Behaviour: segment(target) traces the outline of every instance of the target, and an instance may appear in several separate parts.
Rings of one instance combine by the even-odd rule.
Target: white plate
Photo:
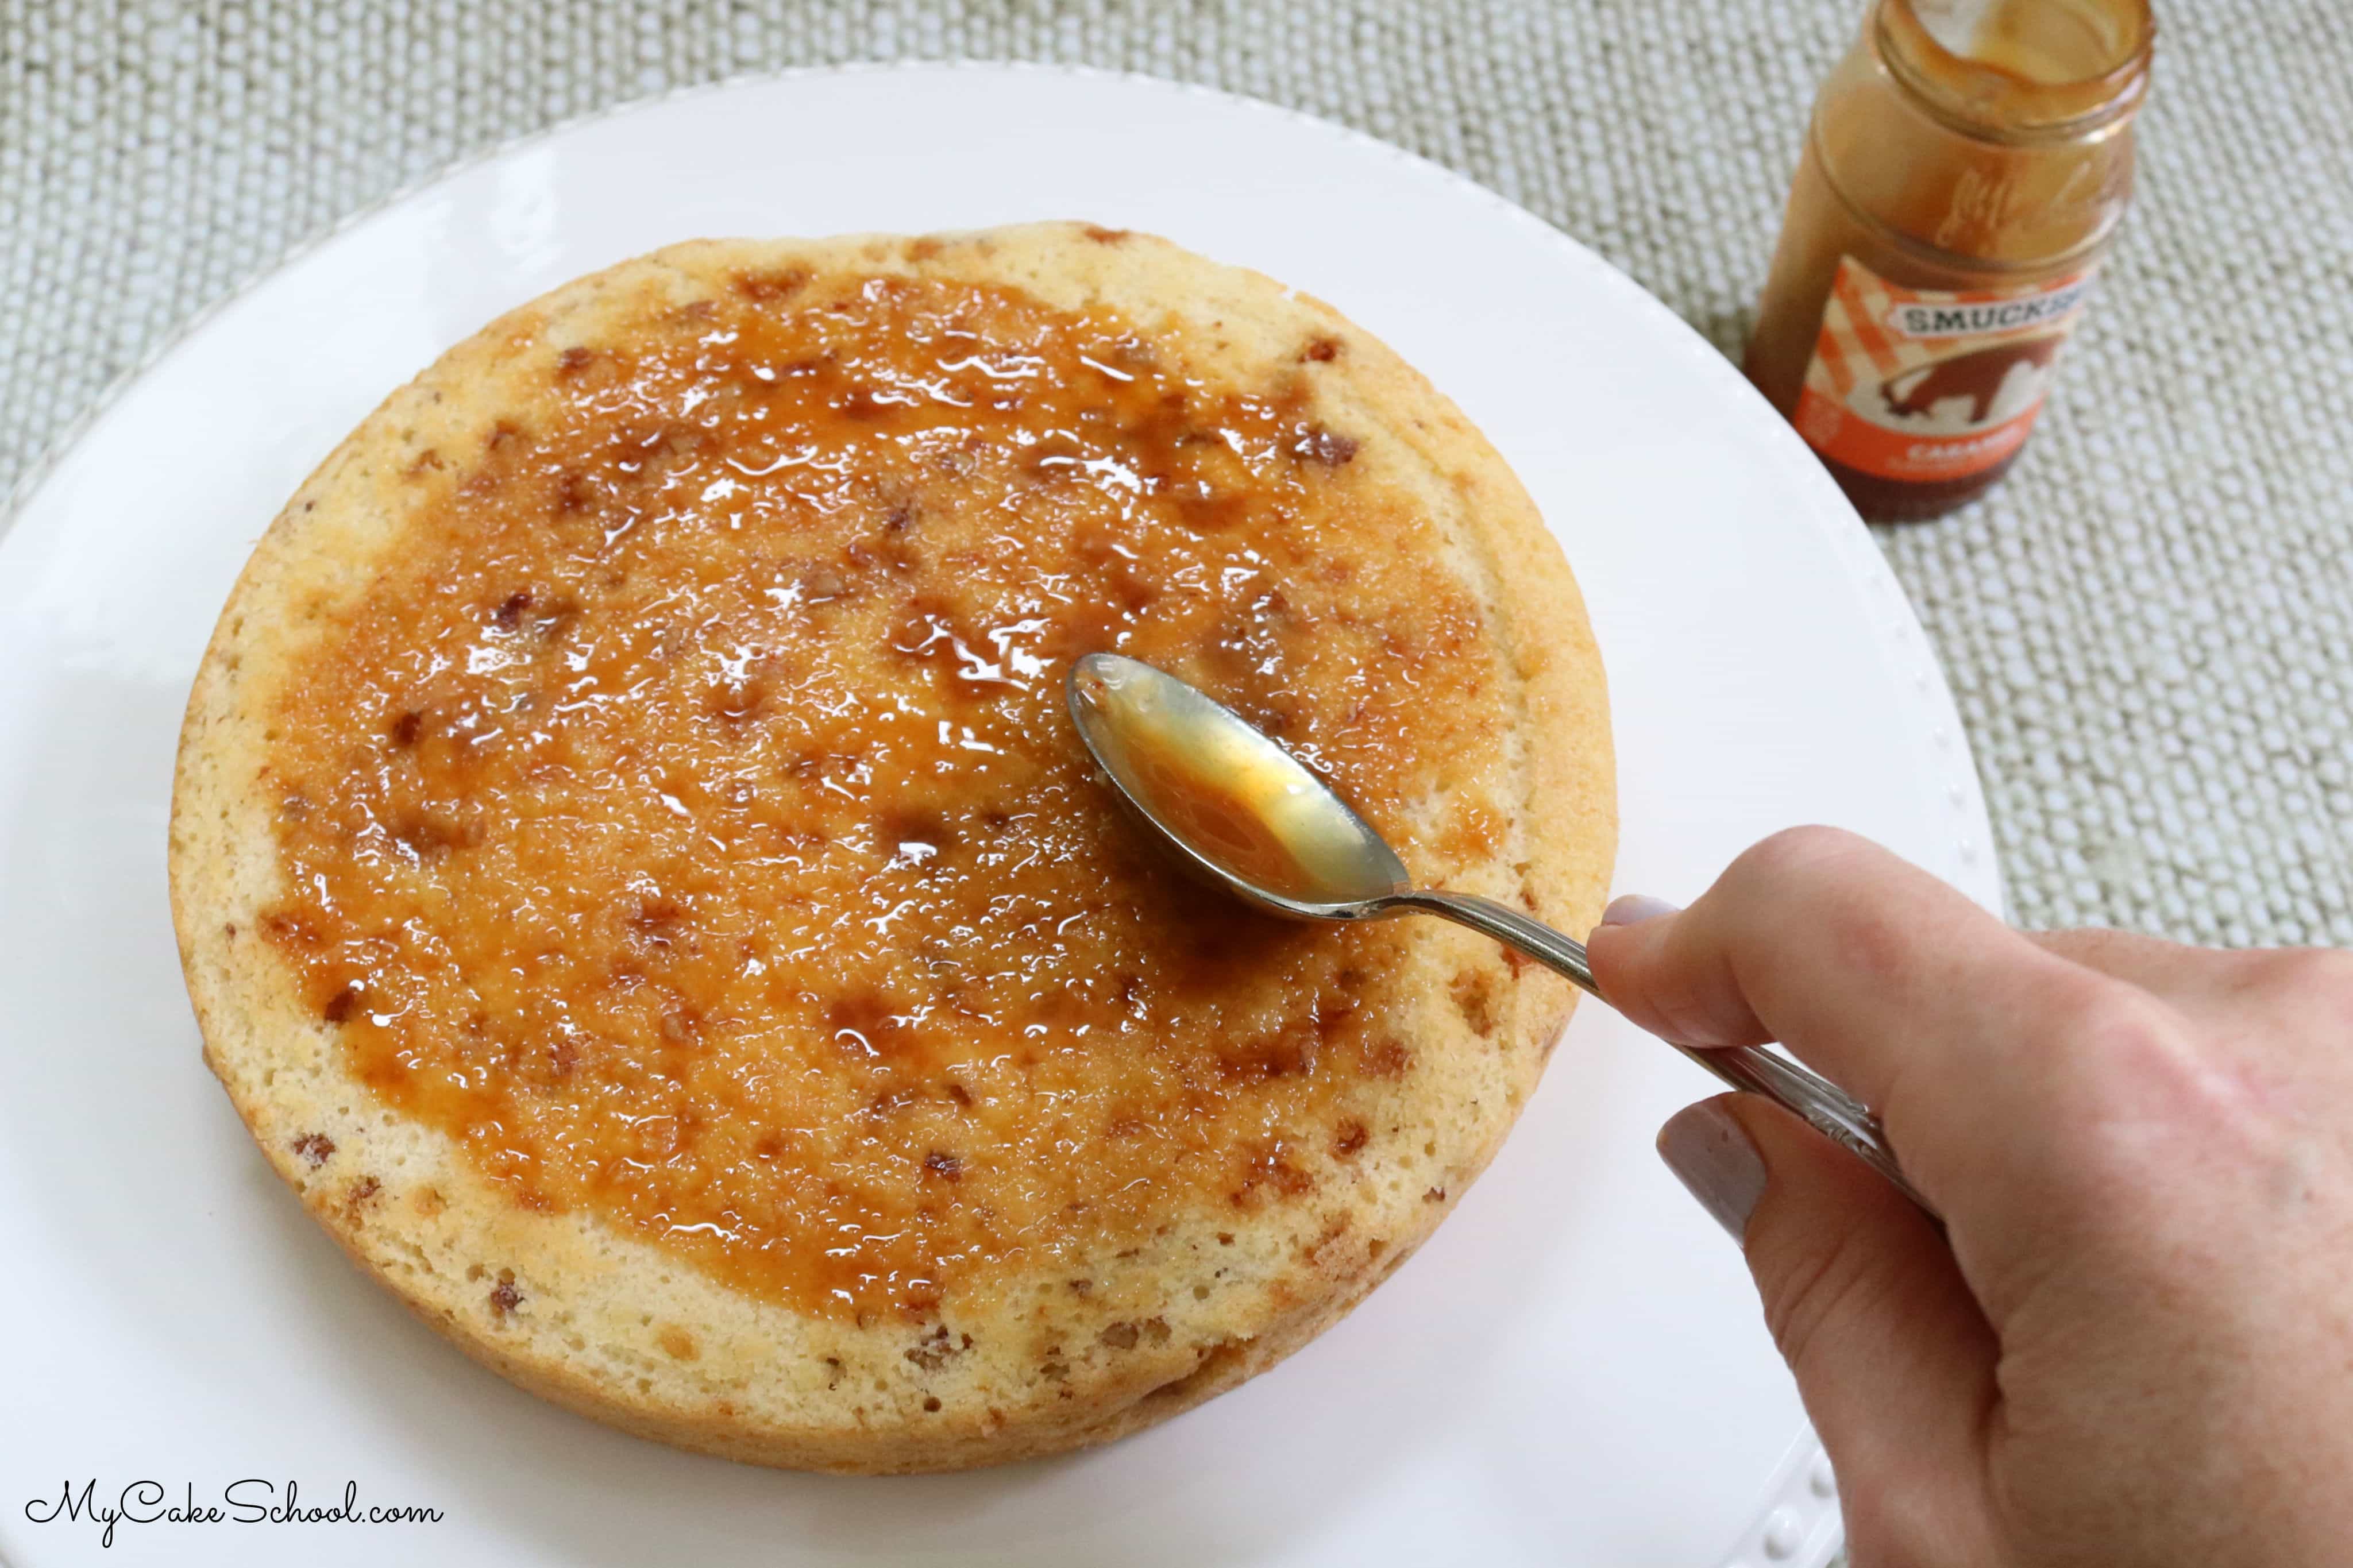
[[[1852,826],[1996,902],[1982,804],[1952,706],[1915,620],[1856,519],[1796,439],[1699,337],[1591,253],[1484,190],[1374,141],[1263,105],[1145,79],[996,66],[806,73],[691,93],[575,126],[476,163],[350,226],[220,309],[133,382],[40,481],[0,549],[0,1554],[20,1568],[75,1563],[1820,1563],[1836,1543],[1829,1480],[1735,1253],[1651,1152],[1659,1121],[1715,1085],[1671,1053],[1588,1005],[1503,1156],[1427,1249],[1349,1320],[1277,1371],[1171,1425],[1101,1452],[964,1477],[855,1481],[766,1472],[669,1451],[547,1407],[462,1359],[350,1267],[267,1170],[201,1063],[165,910],[164,837],[170,770],[184,696],[215,615],[255,537],[299,480],[385,392],[498,311],[586,270],[687,236],[949,228],[1064,216],[1145,228],[1314,290],[1404,353],[1483,426],[1531,489],[1584,582],[1613,684],[1625,825],[1619,886],[1686,899],[1749,840],[1798,820]],[[438,1524],[121,1524],[110,1552],[94,1522],[38,1519],[69,1479],[104,1500],[142,1478],[205,1501],[241,1477],[298,1481],[304,1500],[436,1507]]]

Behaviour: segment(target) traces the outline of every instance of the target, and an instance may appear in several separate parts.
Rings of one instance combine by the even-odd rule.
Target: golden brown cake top
[[[445,1131],[521,1206],[593,1212],[755,1295],[822,1313],[929,1312],[1008,1267],[1111,1248],[1171,1217],[1299,1202],[1371,1137],[1366,1106],[1412,1058],[1393,1021],[1404,942],[1397,929],[1284,925],[1191,888],[1159,864],[1086,764],[1061,701],[1070,660],[1111,647],[1171,668],[1256,720],[1324,772],[1422,873],[1491,856],[1512,806],[1481,795],[1507,743],[1493,639],[1408,489],[1367,471],[1347,423],[1321,412],[1309,378],[1347,349],[1318,335],[1268,380],[1227,385],[1139,321],[1050,307],[1018,288],[918,275],[738,270],[724,293],[681,306],[652,289],[572,347],[533,342],[529,393],[477,443],[417,449],[400,480],[404,516],[357,589],[326,608],[277,701],[265,757],[286,892],[264,923],[360,1078],[385,1103]]]

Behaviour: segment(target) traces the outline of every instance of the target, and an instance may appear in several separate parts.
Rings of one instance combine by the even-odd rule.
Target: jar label
[[[1851,256],[1844,258],[1835,276],[1793,421],[1817,453],[1848,468],[1894,480],[1924,483],[1967,478],[2008,459],[2024,441],[2043,401],[2061,346],[2078,318],[2091,285],[2092,268],[2022,289],[1949,291],[1908,289],[1884,280]]]

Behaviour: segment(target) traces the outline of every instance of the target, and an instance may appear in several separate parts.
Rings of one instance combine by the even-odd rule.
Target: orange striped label
[[[2042,405],[2061,345],[2079,317],[2092,279],[2089,269],[2019,289],[1946,291],[1910,289],[1891,283],[1850,256],[1842,259],[1825,304],[1821,328],[1793,418],[1799,431],[1820,454],[1848,468],[1897,480],[1953,479],[1982,471],[2010,458],[2023,442]]]

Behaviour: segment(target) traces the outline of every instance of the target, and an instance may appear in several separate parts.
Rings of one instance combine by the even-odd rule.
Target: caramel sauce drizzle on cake
[[[1442,544],[1400,494],[1363,479],[1356,437],[1318,421],[1298,368],[1255,387],[1212,384],[1130,321],[1052,309],[1016,288],[911,277],[741,273],[722,299],[655,308],[578,347],[536,344],[544,392],[469,449],[417,451],[408,479],[422,499],[364,588],[328,614],[276,710],[267,758],[286,894],[263,923],[359,1078],[384,1104],[444,1131],[518,1205],[592,1212],[756,1296],[835,1317],[925,1316],[1011,1268],[1116,1244],[1178,1206],[1297,1203],[1366,1138],[1353,1097],[1412,1064],[1382,1005],[1405,951],[1398,928],[1285,925],[1192,889],[1121,819],[1067,725],[1061,682],[1075,656],[1111,647],[1171,668],[1257,721],[1331,777],[1408,859],[1486,848],[1478,805],[1432,813],[1450,752],[1494,745],[1467,730],[1493,669],[1477,603],[1427,566]]]

